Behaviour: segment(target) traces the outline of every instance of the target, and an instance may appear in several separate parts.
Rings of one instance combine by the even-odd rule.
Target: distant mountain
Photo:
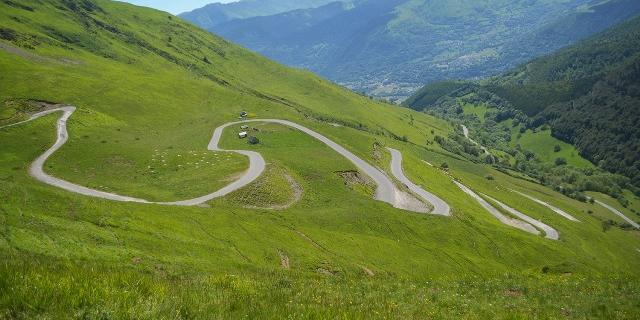
[[[214,26],[200,25],[217,34],[288,65],[309,69],[353,89],[377,96],[395,99],[404,98],[427,82],[453,78],[471,79],[495,74],[536,57],[546,54],[613,25],[640,12],[640,1],[628,0],[539,0],[523,1],[489,0],[485,1],[387,0],[362,0],[339,5],[333,4],[313,9],[301,10],[257,18],[238,19]]]
[[[198,25],[206,29],[212,28],[217,25],[231,20],[270,15],[303,8],[311,8],[320,6],[336,0],[240,0],[242,1],[227,3],[213,3],[201,8],[178,15],[186,20]]]
[[[287,39],[306,32],[310,27],[324,22],[328,19],[345,12],[354,6],[352,3],[342,2],[334,2],[317,8],[295,10],[271,16],[262,16],[244,19],[238,19],[226,22],[211,29],[216,33],[223,34],[230,39],[238,39],[242,38],[244,42],[250,42],[258,51],[262,48],[268,48],[275,40],[284,41],[290,41]],[[246,32],[249,28],[252,32]]]
[[[551,127],[553,136],[576,146],[581,155],[603,168],[629,177],[634,185],[640,186],[640,16],[593,37],[566,48],[554,54],[534,60],[497,77],[476,83],[445,82],[429,84],[405,103],[415,109],[453,110],[468,102],[484,105],[497,109],[494,121],[499,122],[513,118],[515,123],[524,123],[527,128],[534,129],[547,124]],[[578,20],[568,21],[572,25]]]

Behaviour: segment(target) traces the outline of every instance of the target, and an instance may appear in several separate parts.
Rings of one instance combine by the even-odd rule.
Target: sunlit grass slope
[[[284,126],[255,124],[261,143],[253,147],[236,138],[237,127],[224,132],[222,147],[260,151],[274,172],[272,181],[256,181],[276,188],[270,192],[283,203],[290,196],[278,174],[286,173],[303,189],[301,199],[284,210],[246,208],[257,205],[254,185],[203,207],[183,208],[113,202],[76,195],[35,182],[27,173],[29,163],[53,143],[57,114],[0,132],[0,318],[309,318],[483,318],[526,317],[534,313],[542,318],[633,317],[639,307],[640,238],[638,232],[601,226],[612,215],[601,208],[571,200],[543,187],[495,171],[483,165],[455,159],[432,144],[435,135],[446,136],[451,129],[445,122],[413,111],[371,101],[303,71],[288,69],[200,30],[164,13],[109,1],[0,1],[0,96],[7,111],[25,98],[72,104],[79,108],[69,121],[70,141],[47,163],[45,170],[67,180],[114,192],[160,200],[179,199],[211,192],[247,167],[243,157],[205,151],[214,127],[237,119],[239,111],[248,111],[252,117],[289,119],[321,132],[376,166],[386,170],[389,158],[383,146],[399,148],[405,156],[405,172],[412,180],[451,203],[453,217],[412,214],[373,200],[369,189],[348,184],[340,173],[355,169],[352,164],[315,139]],[[558,228],[562,240],[551,241],[501,225],[452,183],[452,177]],[[507,189],[520,189],[573,213],[581,222],[573,223]],[[423,163],[449,163],[449,173]]]

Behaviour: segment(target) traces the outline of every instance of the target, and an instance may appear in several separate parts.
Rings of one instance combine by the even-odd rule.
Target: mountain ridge
[[[179,14],[181,18],[201,26],[206,29],[214,27],[219,24],[237,19],[241,19],[276,14],[287,11],[321,6],[335,0],[245,0],[226,3],[212,3],[197,9]]]
[[[254,19],[241,19],[207,28],[211,31],[285,64],[308,69],[359,92],[396,101],[404,99],[427,82],[452,78],[470,79],[492,75],[581,39],[640,12],[640,5],[630,0],[595,1],[591,0],[516,2],[497,0],[479,3],[448,2],[440,4],[433,0],[399,1],[359,1],[351,10],[338,12],[322,21],[317,20],[318,15],[310,14],[306,21],[303,14],[295,20],[281,14],[262,17],[258,21]],[[364,23],[368,26],[363,29],[357,26]]]

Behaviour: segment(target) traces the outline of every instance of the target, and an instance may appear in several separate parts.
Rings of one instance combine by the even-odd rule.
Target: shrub
[[[559,157],[560,158],[556,158],[555,162],[556,166],[560,166],[565,165],[567,164],[567,160],[565,158]]]
[[[605,232],[609,230],[612,226],[616,225],[617,224],[613,221],[611,220],[607,220],[602,222],[602,226],[603,232]]]
[[[561,149],[560,145],[555,145],[554,148],[554,152],[556,152],[556,153],[561,151]]]

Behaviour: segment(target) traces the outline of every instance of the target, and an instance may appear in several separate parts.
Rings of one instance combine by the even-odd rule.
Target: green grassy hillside
[[[118,193],[162,200],[180,199],[212,191],[246,169],[246,158],[205,151],[214,127],[237,119],[239,111],[248,111],[251,117],[288,119],[317,130],[377,167],[387,170],[390,163],[384,145],[403,151],[405,173],[415,182],[451,203],[453,217],[413,214],[372,199],[371,188],[343,175],[355,166],[313,138],[283,126],[256,124],[260,144],[251,146],[236,138],[237,127],[224,132],[222,147],[260,151],[268,162],[269,173],[243,190],[200,207],[175,207],[114,202],[81,196],[41,184],[28,175],[29,164],[54,142],[56,113],[0,132],[0,318],[303,318],[524,318],[535,314],[542,318],[632,317],[639,309],[640,232],[604,225],[616,216],[598,206],[573,200],[544,187],[454,156],[433,143],[436,136],[446,136],[455,130],[445,121],[414,111],[369,100],[304,71],[287,68],[238,47],[167,14],[111,1],[65,0],[0,1],[0,112],[6,124],[26,118],[32,100],[69,104],[79,107],[68,122],[70,141],[45,164],[46,172],[73,182]],[[452,183],[451,176],[560,230],[561,241],[551,241],[500,224]],[[573,223],[508,189],[524,191],[569,211],[583,222]],[[301,190],[300,199],[281,210],[268,207],[288,203]],[[436,164],[448,162],[449,172],[426,165],[424,161]],[[263,184],[269,186],[270,196],[255,195]],[[286,188],[289,177],[298,187]]]

